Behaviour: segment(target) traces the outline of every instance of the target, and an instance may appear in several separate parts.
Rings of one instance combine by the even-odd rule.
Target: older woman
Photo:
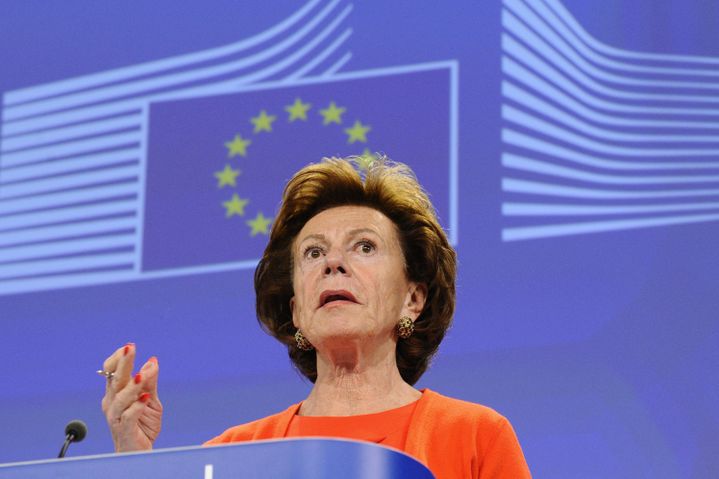
[[[451,322],[455,299],[456,256],[439,224],[430,201],[407,166],[382,159],[373,163],[363,176],[351,160],[331,159],[303,168],[289,181],[265,251],[254,273],[258,319],[265,330],[287,346],[292,362],[314,385],[307,399],[277,414],[229,429],[206,444],[313,435],[343,437],[370,441],[403,450],[428,466],[437,477],[524,478],[530,475],[512,427],[504,417],[484,406],[446,397],[427,389],[420,391],[411,386],[422,376]],[[157,394],[158,360],[150,359],[135,376],[131,376],[135,352],[134,344],[123,346],[105,361],[104,369],[115,373],[107,385],[103,406],[118,451],[149,449],[160,431],[162,407]]]

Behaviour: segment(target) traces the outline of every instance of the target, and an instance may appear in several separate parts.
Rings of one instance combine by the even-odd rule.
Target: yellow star
[[[337,107],[334,101],[332,101],[328,108],[320,110],[320,113],[323,117],[323,126],[333,122],[338,124],[342,123],[341,116],[346,110],[346,107]]]
[[[266,110],[262,110],[258,116],[251,118],[251,121],[254,125],[254,134],[262,131],[272,132],[272,124],[276,119],[276,115],[267,115]]]
[[[365,171],[368,170],[376,158],[374,154],[373,155],[368,148],[364,148],[363,154],[357,157],[357,161],[360,167],[360,169]]]
[[[357,141],[359,141],[363,143],[367,143],[366,133],[370,131],[371,127],[368,125],[363,125],[358,119],[351,128],[346,128],[344,131],[349,135],[348,142],[351,144]]]
[[[264,234],[268,234],[268,226],[271,222],[273,218],[268,218],[264,216],[260,211],[255,218],[256,219],[248,220],[247,219],[246,224],[252,228],[250,233],[253,237],[260,233]]]
[[[239,154],[240,156],[245,157],[247,152],[247,148],[251,143],[251,139],[244,140],[240,134],[236,134],[233,140],[225,143],[225,145],[228,149],[228,157],[233,157]]]
[[[218,180],[218,188],[228,185],[232,186],[236,186],[236,178],[240,175],[241,171],[232,169],[230,165],[226,165],[224,170],[214,173]]]
[[[223,206],[225,207],[226,211],[226,219],[234,215],[244,216],[244,207],[248,204],[249,200],[240,198],[236,193],[232,196],[231,200],[223,202]]]
[[[310,103],[304,103],[298,98],[296,98],[294,104],[285,107],[285,110],[289,112],[289,121],[291,122],[298,119],[305,121],[307,120],[307,111],[310,109],[311,105]]]

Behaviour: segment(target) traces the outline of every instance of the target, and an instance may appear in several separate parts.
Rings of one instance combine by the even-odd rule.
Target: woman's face
[[[350,340],[395,341],[394,328],[402,315],[415,320],[421,312],[425,298],[425,286],[408,281],[405,273],[404,259],[396,227],[393,222],[382,213],[372,208],[360,206],[342,206],[326,210],[314,216],[304,225],[293,245],[293,278],[294,296],[291,300],[294,326],[301,329],[306,338],[319,350],[333,342]]]

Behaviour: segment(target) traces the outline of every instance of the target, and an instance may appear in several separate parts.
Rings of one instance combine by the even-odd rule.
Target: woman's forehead
[[[359,232],[373,232],[381,236],[391,236],[396,234],[396,228],[394,224],[388,217],[378,210],[367,206],[347,205],[326,209],[309,219],[305,224],[299,234],[297,240],[302,241],[307,237],[344,235]]]

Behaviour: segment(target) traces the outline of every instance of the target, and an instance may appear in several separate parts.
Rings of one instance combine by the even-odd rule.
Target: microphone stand
[[[66,436],[66,438],[62,447],[59,453],[58,458],[63,458],[65,455],[70,444],[75,440],[75,436],[74,432],[69,432]]]

